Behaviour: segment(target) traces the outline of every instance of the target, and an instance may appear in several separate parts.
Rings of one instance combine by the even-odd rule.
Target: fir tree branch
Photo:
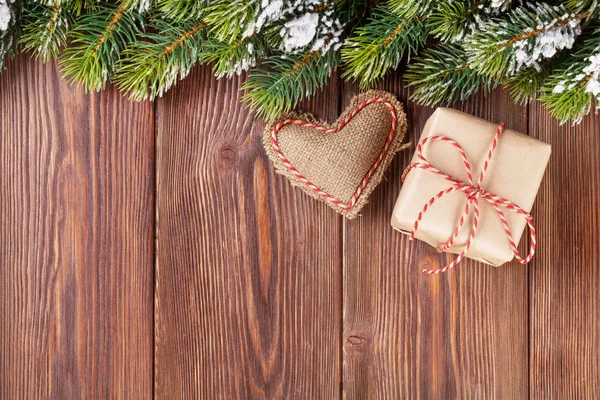
[[[346,26],[351,30],[355,27],[358,22],[362,21],[363,17],[369,13],[374,3],[372,0],[340,0],[335,2],[335,6],[336,12],[340,21],[344,21]]]
[[[410,86],[415,88],[410,98],[420,105],[432,106],[449,105],[459,101],[464,101],[481,88],[486,94],[497,85],[487,76],[479,74],[469,67],[467,56],[464,50],[458,44],[444,43],[435,48],[425,50],[413,63],[409,64],[407,73],[403,76]]]
[[[46,4],[51,6],[53,2],[58,2],[60,1],[63,5],[63,7],[75,16],[80,16],[84,11],[91,12],[95,12],[98,8],[98,0],[49,0]]]
[[[597,17],[600,12],[600,7],[598,7],[598,0],[569,0],[562,2],[563,6],[572,13],[586,13],[588,19],[592,19]]]
[[[574,21],[580,21],[586,18],[588,14],[583,12],[575,15],[571,15],[564,17],[557,18],[556,22],[534,29],[525,31],[516,36],[515,36],[510,39],[500,43],[497,46],[498,49],[501,49],[512,46],[516,43],[520,41],[533,38],[539,35],[539,34],[547,32],[550,28],[559,28],[567,25]]]
[[[27,3],[24,9],[23,19],[26,21],[23,35],[20,41],[24,45],[24,49],[33,53],[35,57],[40,57],[45,63],[50,59],[57,58],[61,48],[66,46],[68,29],[72,22],[73,18],[69,10],[61,0],[56,0],[53,5],[47,5],[35,3]]]
[[[243,99],[262,116],[272,117],[291,108],[323,86],[343,60],[345,68],[343,77],[360,81],[362,87],[371,85],[399,66],[405,56],[409,59],[422,52],[408,67],[405,77],[413,91],[411,97],[416,103],[429,105],[448,104],[466,99],[478,90],[488,91],[499,83],[508,89],[516,102],[527,103],[543,93],[544,104],[561,120],[579,120],[600,102],[600,45],[600,32],[593,27],[599,25],[600,8],[597,0],[578,0],[535,2],[498,0],[279,0],[0,0],[0,66],[3,55],[23,49],[45,60],[55,57],[66,47],[60,64],[65,76],[91,90],[100,90],[110,78],[134,100],[154,98],[185,77],[196,62],[211,62],[215,75],[230,77],[252,68]],[[421,50],[430,36],[441,42],[429,50]],[[341,46],[346,35],[351,37]]]
[[[106,26],[100,37],[96,40],[93,48],[96,53],[102,45],[107,39],[111,37],[114,31],[118,26],[119,22],[122,18],[126,10],[127,3],[124,3],[119,6],[113,15],[110,21]]]
[[[570,48],[581,31],[581,22],[587,15],[586,13],[574,14],[568,14],[563,6],[550,6],[544,3],[535,3],[529,7],[522,6],[508,12],[503,19],[495,18],[486,23],[476,32],[466,37],[465,47],[470,56],[470,64],[483,74],[487,74],[496,79],[501,79],[505,76],[517,73],[521,68],[536,67],[542,59],[550,58],[559,51],[565,48]]]
[[[478,14],[480,7],[486,2],[481,0],[471,0],[467,1],[440,2],[436,8],[427,19],[431,30],[431,34],[440,39],[446,41],[459,41],[468,33],[472,30],[471,26],[475,24],[475,18]],[[484,14],[480,13],[480,18]]]
[[[234,43],[222,42],[214,40],[208,40],[205,44],[201,58],[203,62],[213,63],[213,71],[218,78],[225,77],[231,78],[234,74],[238,74],[255,66],[260,58],[264,57],[266,53],[266,48],[261,38],[256,35],[252,35],[241,39]]]
[[[174,23],[157,18],[151,20],[149,26],[154,31],[160,33],[150,33],[142,35],[142,39],[126,49],[123,53],[123,57],[118,64],[115,82],[119,89],[129,94],[130,99],[139,100],[152,99],[161,95],[176,83],[178,79],[183,79],[198,60],[205,39],[206,29],[206,23],[202,21],[189,21]]]
[[[101,90],[107,81],[114,73],[116,63],[126,46],[136,41],[136,34],[141,27],[141,16],[130,9],[136,2],[129,0],[125,0],[117,6],[101,5],[102,9],[93,15],[87,15],[83,16],[73,30],[71,35],[75,38],[71,47],[67,48],[61,61],[62,71],[67,78],[83,85],[87,91]]]
[[[189,19],[199,19],[203,14],[209,2],[208,0],[157,0],[156,9],[163,13],[166,18],[176,22],[180,22]]]
[[[543,95],[539,98],[552,115],[564,123],[570,120],[574,123],[579,123],[591,110],[593,106],[600,107],[600,27],[596,26],[593,31],[580,46],[578,50],[565,59],[562,67],[558,68],[544,82]]]
[[[234,42],[242,37],[251,35],[253,32],[247,30],[252,24],[258,9],[258,2],[250,0],[219,0],[205,8],[206,15],[203,19],[208,23],[210,30],[210,36],[219,41],[226,42],[224,41]]]
[[[317,90],[325,85],[332,73],[337,67],[339,63],[339,53],[331,51],[323,54],[317,51],[308,52],[303,55],[293,55],[284,57],[280,54],[273,55],[264,62],[263,67],[252,70],[249,78],[242,88],[247,91],[243,98],[252,109],[256,110],[258,116],[270,119],[274,118],[281,113],[289,111],[299,103],[303,98],[312,96]]]
[[[387,0],[387,8],[394,14],[407,18],[413,17],[417,17],[421,20],[426,19],[435,8],[438,2],[431,0]]]
[[[543,86],[545,81],[558,63],[560,59],[551,58],[543,61],[535,68],[525,68],[504,80],[503,85],[516,103],[524,105],[536,100]]]
[[[409,58],[418,51],[419,47],[425,44],[427,33],[424,23],[415,17],[404,18],[392,13],[384,7],[376,7],[370,21],[364,26],[357,28],[354,32],[355,36],[348,39],[341,52],[345,70],[342,76],[346,79],[359,80],[361,87],[368,87],[380,79],[391,69],[397,68],[404,55]]]

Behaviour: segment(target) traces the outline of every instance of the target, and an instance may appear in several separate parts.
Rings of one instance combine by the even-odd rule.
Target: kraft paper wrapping
[[[504,129],[481,186],[487,192],[495,194],[515,203],[527,212],[531,210],[552,150],[549,145],[509,129]],[[426,123],[420,140],[428,136],[443,135],[455,140],[464,150],[471,165],[474,181],[478,177],[498,125],[452,109],[438,108]],[[407,176],[395,205],[391,223],[394,228],[409,235],[416,219],[423,206],[432,196],[453,185],[445,179],[429,171],[413,167]],[[514,255],[497,212],[485,200],[479,199],[480,225],[467,257],[495,266],[499,266],[513,259]],[[463,192],[456,191],[442,197],[428,210],[419,224],[415,237],[437,248],[445,244],[449,239],[459,220],[467,201]],[[462,181],[467,182],[466,170],[458,151],[447,143],[430,141],[422,151],[429,162],[443,172]],[[526,225],[525,217],[503,208],[507,220],[515,242],[519,242]],[[447,252],[458,254],[464,249],[471,230],[473,215],[472,210],[455,243]],[[411,162],[418,161],[416,151]]]

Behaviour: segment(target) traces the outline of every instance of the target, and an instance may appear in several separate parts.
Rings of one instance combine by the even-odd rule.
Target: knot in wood
[[[219,150],[217,157],[218,157],[218,163],[220,167],[227,168],[231,168],[236,164],[238,156],[236,151],[230,147],[224,147]]]
[[[366,335],[361,333],[354,333],[347,336],[346,341],[346,348],[348,352],[359,353],[365,353],[369,351],[371,342],[370,338]]]

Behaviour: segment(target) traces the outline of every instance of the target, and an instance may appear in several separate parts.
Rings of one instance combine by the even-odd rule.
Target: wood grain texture
[[[393,230],[390,225],[391,213],[401,186],[400,177],[413,152],[408,150],[398,156],[387,173],[387,177],[373,194],[360,219],[344,223],[344,279],[343,284],[344,326],[343,340],[344,356],[343,387],[345,399],[387,398],[525,398],[528,394],[528,333],[527,270],[520,264],[513,262],[498,269],[471,261],[463,261],[454,271],[436,276],[426,276],[420,272],[423,268],[438,269],[451,261],[453,255],[439,255],[435,249],[421,242],[409,243],[406,237]],[[509,128],[527,132],[527,109],[515,106],[505,93],[496,91],[485,99],[480,96],[459,107],[464,111],[495,122],[504,121]],[[409,94],[397,77],[384,83],[383,88],[397,94],[406,105],[409,118],[409,140],[416,144],[425,122],[434,110],[416,105],[407,100]],[[346,102],[356,89],[348,86],[344,91]]]
[[[538,232],[539,245],[530,270],[531,278],[531,343],[530,376],[532,397],[538,399],[600,399],[600,282],[600,120],[597,115],[587,116],[580,125],[573,127],[566,125],[562,126],[537,104],[531,109],[530,131],[533,136],[552,145],[552,153],[544,182],[541,187],[533,214]]]
[[[133,104],[126,102],[112,89],[90,96],[65,84],[55,66],[19,58],[8,65],[0,79],[0,230],[0,399],[150,398],[152,394],[152,292],[153,166],[154,162],[153,113],[151,104]]]
[[[341,369],[340,341],[341,323],[341,217],[324,204],[315,201],[275,174],[262,146],[262,124],[256,122],[240,102],[240,78],[216,80],[207,66],[196,70],[158,103],[158,147],[156,347],[156,398],[208,399],[287,398],[331,399],[339,396]],[[316,117],[333,119],[337,116],[339,87],[335,81],[301,109],[316,112]]]
[[[553,145],[553,154],[533,211],[539,240],[537,254],[528,268],[514,262],[497,269],[466,260],[453,271],[436,277],[421,275],[421,268],[440,268],[452,258],[420,242],[410,243],[390,226],[391,211],[401,186],[400,176],[413,151],[401,152],[357,220],[345,221],[325,205],[310,198],[275,173],[261,146],[262,126],[241,104],[238,90],[243,78],[215,80],[208,68],[199,68],[157,103],[129,103],[112,88],[90,96],[62,81],[56,67],[19,57],[0,76],[0,399],[143,398],[284,398],[317,399],[421,398],[600,399],[600,118],[590,115],[579,127],[561,126],[538,105],[516,107],[503,91],[478,96],[457,108],[492,121],[499,122]],[[330,86],[297,108],[333,122],[358,89],[334,79]],[[410,140],[415,144],[432,109],[413,105],[398,73],[380,87],[396,94],[407,106]]]

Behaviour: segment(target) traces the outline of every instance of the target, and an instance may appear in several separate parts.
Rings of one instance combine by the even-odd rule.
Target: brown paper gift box
[[[514,202],[527,212],[531,210],[551,152],[550,145],[506,128],[502,134],[481,186],[484,190]],[[473,177],[479,176],[486,155],[497,129],[498,125],[452,109],[438,108],[426,123],[420,139],[435,135],[443,135],[455,140],[463,149],[471,165]],[[432,196],[453,185],[442,177],[424,169],[414,168],[407,175],[393,211],[391,225],[402,233],[410,234],[416,219],[423,206]],[[480,225],[467,257],[493,265],[498,266],[513,259],[514,255],[497,212],[486,201],[480,200]],[[467,201],[464,193],[455,191],[441,198],[429,209],[420,222],[415,237],[437,248],[445,244],[449,239],[459,220]],[[458,152],[452,145],[441,142],[430,142],[424,149],[424,155],[433,166],[453,177],[467,183],[466,169]],[[525,217],[503,209],[515,242],[519,242],[526,225]],[[472,211],[454,244],[447,252],[458,254],[464,249],[471,230],[473,215]],[[411,162],[418,161],[416,152]]]

